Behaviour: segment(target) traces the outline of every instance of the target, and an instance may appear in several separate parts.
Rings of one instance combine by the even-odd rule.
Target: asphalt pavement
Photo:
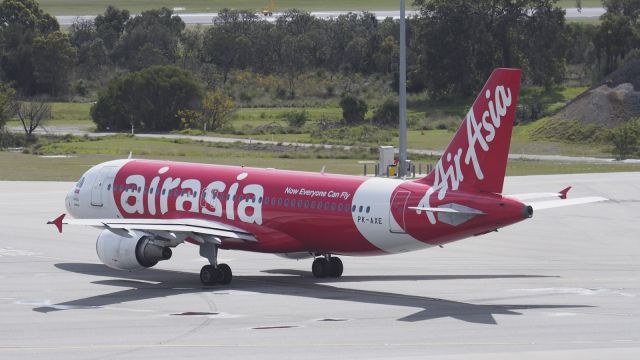
[[[340,280],[317,280],[310,275],[311,260],[294,261],[265,254],[223,251],[220,258],[232,266],[235,278],[229,287],[201,287],[197,274],[206,261],[198,256],[198,248],[188,243],[177,247],[173,259],[141,272],[116,272],[99,263],[94,249],[99,229],[67,227],[62,235],[44,223],[64,211],[63,200],[72,183],[46,182],[0,182],[0,227],[5,235],[0,240],[0,359],[155,359],[202,358],[285,359],[359,358],[528,359],[637,359],[640,355],[640,244],[638,240],[640,204],[640,173],[513,177],[507,178],[505,193],[550,192],[574,185],[570,196],[602,196],[612,199],[606,202],[537,212],[531,219],[497,232],[422,251],[382,257],[343,257],[345,272]]]

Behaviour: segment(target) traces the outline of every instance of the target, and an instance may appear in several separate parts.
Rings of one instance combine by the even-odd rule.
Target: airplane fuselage
[[[197,219],[213,221],[234,226],[254,235],[257,241],[234,241],[222,243],[221,248],[274,253],[326,253],[356,255],[379,255],[417,250],[488,232],[530,217],[524,204],[494,193],[455,191],[443,192],[429,191],[430,186],[419,182],[385,178],[377,178],[217,165],[144,160],[117,160],[97,165],[89,170],[67,196],[66,205],[68,212],[76,218],[115,219]],[[464,214],[446,213],[431,214],[414,208],[424,206],[425,201],[432,207],[467,210]],[[198,244],[199,240],[195,237],[186,240]]]

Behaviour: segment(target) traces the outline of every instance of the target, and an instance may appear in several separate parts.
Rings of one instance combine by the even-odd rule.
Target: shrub
[[[367,110],[368,112],[368,107],[365,101],[352,95],[348,94],[342,97],[339,104],[342,109],[343,120],[346,124],[351,125],[362,123],[364,121]]]

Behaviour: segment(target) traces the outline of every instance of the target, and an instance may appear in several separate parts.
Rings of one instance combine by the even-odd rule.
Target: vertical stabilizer
[[[424,178],[416,181],[434,186],[434,191],[447,190],[459,190],[501,193],[503,185],[520,86],[521,70],[517,69],[499,68],[493,72],[462,122],[453,139],[446,149],[433,171]]]

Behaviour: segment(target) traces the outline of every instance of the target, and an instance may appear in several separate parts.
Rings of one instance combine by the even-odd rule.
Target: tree
[[[76,62],[76,51],[69,41],[67,35],[59,31],[55,31],[43,37],[41,36],[34,39],[33,46],[33,56],[34,74],[36,82],[51,95],[56,96],[67,89],[70,75]]]
[[[178,44],[181,34],[186,26],[179,16],[174,16],[173,11],[167,8],[153,10],[143,11],[141,15],[135,17],[126,22],[124,34],[114,49],[113,56],[118,63],[132,70],[139,70],[152,65],[163,65],[175,63],[177,58]]]
[[[549,86],[563,80],[565,64],[564,59],[568,45],[565,36],[564,10],[554,5],[558,0],[479,0],[475,1],[457,0],[417,0],[421,15],[417,21],[421,39],[418,64],[420,76],[426,80],[426,87],[431,94],[438,97],[449,96],[470,96],[474,89],[481,87],[487,75],[496,67],[523,67],[534,84]]]
[[[3,128],[7,120],[11,118],[14,114],[16,109],[15,95],[15,90],[11,88],[6,88],[0,87],[0,130]]]
[[[343,120],[349,125],[354,125],[363,122],[366,114],[368,110],[368,107],[365,101],[354,96],[349,94],[342,96],[339,104],[342,109]]]
[[[108,6],[103,15],[98,15],[94,21],[97,37],[103,40],[104,45],[110,52],[114,48],[117,42],[121,37],[124,32],[126,23],[129,21],[130,15],[128,10],[121,10],[111,5]]]
[[[132,127],[148,131],[165,131],[178,129],[180,125],[180,117],[177,111],[188,109],[197,109],[200,105],[202,97],[202,87],[191,72],[172,66],[153,66],[141,71],[129,73],[112,81],[105,90],[99,93],[98,100],[91,108],[91,115],[99,131],[128,131]]]
[[[619,126],[608,131],[606,138],[613,146],[613,152],[618,160],[622,160],[635,153],[638,151],[640,140],[640,120],[636,119]]]
[[[47,120],[51,118],[51,105],[43,101],[39,100],[38,101],[28,102],[20,102],[16,107],[16,114],[21,122],[27,137],[31,137],[33,132]]]
[[[32,0],[4,0],[0,5],[0,67],[5,75],[6,79],[13,83],[17,90],[27,95],[31,95],[43,90],[39,88],[34,73],[33,43],[35,38],[47,36],[51,33],[59,30],[59,26],[55,18],[45,13],[39,8],[38,3]]]
[[[208,91],[205,96],[202,103],[202,117],[207,130],[211,131],[221,129],[226,124],[227,124],[230,117],[235,110],[235,105],[231,97],[228,96],[218,89],[212,91]]]
[[[633,25],[637,17],[628,16],[614,12],[607,12],[601,18],[602,22],[593,40],[599,58],[604,55],[604,64],[603,73],[607,74],[615,70],[628,52],[636,46],[639,39]]]

